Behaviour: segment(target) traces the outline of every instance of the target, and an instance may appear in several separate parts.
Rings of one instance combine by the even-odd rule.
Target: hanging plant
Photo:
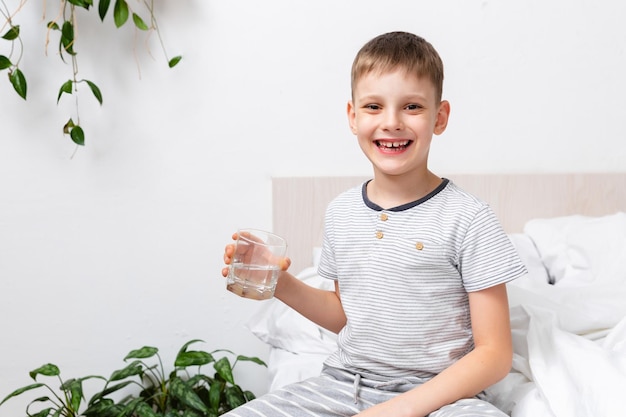
[[[58,0],[58,12],[54,19],[47,21],[46,47],[52,34],[58,35],[58,52],[62,61],[71,65],[71,77],[60,85],[57,95],[57,105],[64,95],[75,95],[75,115],[64,124],[63,131],[78,146],[85,146],[85,132],[81,125],[79,111],[79,86],[86,85],[91,94],[99,104],[103,105],[103,96],[101,90],[94,81],[79,77],[78,55],[76,46],[78,37],[77,29],[77,7],[89,11],[94,9],[94,0]],[[0,0],[0,12],[4,18],[4,24],[0,27],[1,39],[9,44],[0,43],[0,71],[7,70],[9,81],[16,93],[25,100],[27,99],[27,80],[20,66],[23,54],[24,45],[21,36],[21,26],[15,22],[16,16],[22,9],[28,0],[20,0],[16,10],[11,13],[4,0]],[[137,11],[125,0],[99,0],[97,10],[99,17],[102,23],[112,7],[113,21],[116,27],[120,28],[131,21],[136,31],[156,33],[168,65],[171,69],[181,61],[181,56],[169,58],[162,40],[154,10],[154,0],[137,0]],[[43,0],[44,10],[47,6],[47,0]],[[8,53],[4,54],[3,49],[8,49]],[[142,13],[146,18],[141,17]]]

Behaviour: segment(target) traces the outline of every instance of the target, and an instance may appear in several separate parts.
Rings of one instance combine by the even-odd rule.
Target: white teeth
[[[396,148],[401,146],[405,146],[407,145],[409,141],[407,139],[406,141],[396,142],[383,142],[379,144],[381,145],[388,148]]]

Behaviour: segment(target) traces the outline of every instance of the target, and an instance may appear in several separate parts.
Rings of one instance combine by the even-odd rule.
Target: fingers
[[[234,244],[227,244],[225,248],[223,257],[224,263],[229,266],[232,262],[233,256],[235,249],[235,248]],[[223,277],[227,277],[229,272],[229,267],[227,266],[223,268],[221,272]]]
[[[226,265],[231,265],[232,261],[235,250],[235,244],[231,243],[226,245],[224,251],[223,260]],[[229,273],[229,266],[225,266],[227,267],[222,268],[221,272],[223,277],[227,277]],[[238,239],[238,235],[236,232],[232,234],[231,238],[236,241]]]
[[[233,244],[228,244],[225,246],[224,255],[224,261],[226,264],[230,264],[235,251],[235,245]]]
[[[222,269],[222,276],[227,277],[229,273],[229,265],[232,264],[235,253],[236,246],[234,243],[226,244],[224,251],[223,260],[227,266]],[[281,270],[286,271],[290,267],[291,263],[291,258],[285,257],[280,259],[278,263]],[[241,235],[252,241],[263,242],[255,236],[248,233],[246,233]],[[239,254],[240,257],[245,254],[247,257],[247,245],[243,245],[242,249]],[[231,235],[233,240],[237,241],[239,237],[237,231]],[[272,253],[268,253],[265,257],[269,256]],[[251,252],[251,257],[253,251],[249,251]],[[271,259],[271,256],[270,257],[266,259]]]

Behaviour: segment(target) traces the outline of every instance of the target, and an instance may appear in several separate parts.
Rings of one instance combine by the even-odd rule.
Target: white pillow
[[[578,215],[552,218],[548,219],[534,219],[527,222],[523,231],[530,236],[536,245],[543,262],[546,266],[553,282],[558,285],[578,286],[596,283],[609,283],[626,282],[626,213],[620,212],[615,214],[599,217],[591,217]]]
[[[257,312],[246,322],[246,327],[258,338],[271,346],[283,349],[293,353],[313,353],[328,354],[336,351],[336,334],[320,327],[277,299],[272,299],[264,302]],[[316,267],[308,267],[295,276],[313,287],[329,290],[334,290],[334,281],[319,277]]]

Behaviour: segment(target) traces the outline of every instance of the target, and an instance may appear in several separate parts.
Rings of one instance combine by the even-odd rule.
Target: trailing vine
[[[71,64],[71,77],[62,83],[57,94],[57,105],[64,95],[75,95],[75,115],[64,124],[63,131],[77,146],[85,145],[85,132],[80,123],[79,106],[79,85],[86,85],[99,104],[103,105],[103,95],[97,84],[90,80],[79,77],[78,55],[76,49],[78,35],[77,26],[77,7],[88,11],[95,9],[93,0],[56,0],[58,4],[58,12],[54,18],[47,21],[46,50],[51,37],[58,34],[58,54],[63,62]],[[4,18],[4,23],[0,28],[1,39],[10,42],[7,55],[2,53],[4,44],[0,44],[0,71],[7,70],[9,81],[16,93],[25,100],[27,99],[28,85],[21,65],[24,49],[24,44],[21,37],[21,25],[16,23],[16,16],[23,8],[28,0],[20,0],[16,10],[10,11],[4,0],[0,0],[0,13]],[[162,40],[154,10],[154,0],[137,0],[137,7],[143,11],[135,10],[127,0],[99,0],[97,10],[100,20],[104,21],[112,6],[113,21],[117,29],[132,21],[135,31],[145,32],[149,35],[154,32],[157,36],[169,67],[174,67],[181,61],[181,56],[169,58]],[[44,14],[48,5],[47,0],[43,0]],[[147,19],[140,17],[142,12]]]

